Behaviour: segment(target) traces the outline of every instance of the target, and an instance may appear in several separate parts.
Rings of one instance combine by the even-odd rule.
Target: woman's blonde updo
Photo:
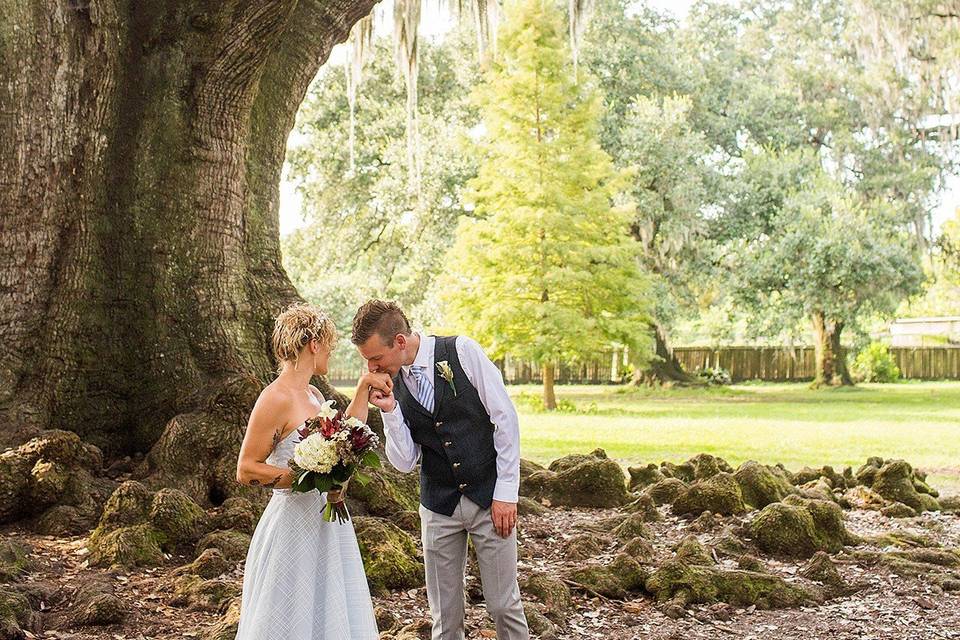
[[[332,349],[335,345],[337,338],[336,328],[331,319],[320,309],[310,304],[300,303],[291,306],[280,313],[276,319],[272,337],[272,347],[280,369],[285,361],[297,363],[302,349],[312,340],[317,340],[321,345]]]

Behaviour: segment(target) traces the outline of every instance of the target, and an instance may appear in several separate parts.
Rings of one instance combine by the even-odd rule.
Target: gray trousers
[[[459,504],[451,517],[435,513],[420,505],[427,591],[432,620],[432,640],[463,640],[465,611],[464,578],[466,563],[468,534],[472,541],[477,555],[486,607],[495,624],[498,640],[528,640],[529,636],[517,579],[517,541],[515,528],[507,538],[501,538],[494,528],[490,509],[482,509],[466,497],[461,497]]]

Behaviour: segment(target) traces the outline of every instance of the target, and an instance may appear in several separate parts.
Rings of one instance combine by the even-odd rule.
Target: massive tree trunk
[[[267,349],[275,312],[299,297],[281,267],[278,226],[278,187],[288,134],[305,91],[334,44],[345,40],[352,25],[370,11],[376,0],[233,0],[214,3],[184,0],[148,3],[123,0],[0,0],[0,449],[48,427],[71,429],[112,455],[152,449],[144,472],[156,483],[175,482],[199,499],[216,502],[235,491],[234,461],[250,406],[274,367]]]
[[[655,343],[655,356],[645,369],[636,371],[634,379],[634,384],[658,384],[667,383],[685,385],[692,385],[703,384],[701,380],[686,372],[670,347],[667,338],[665,329],[657,321],[650,321],[649,327],[654,337]]]
[[[815,387],[828,386],[853,385],[853,382],[846,365],[846,355],[841,345],[840,339],[844,324],[840,321],[827,319],[822,312],[813,312],[812,319],[815,341],[815,378],[811,386]]]
[[[543,393],[544,408],[549,411],[554,411],[557,407],[555,392],[554,363],[551,361],[544,361],[541,368],[542,373]]]

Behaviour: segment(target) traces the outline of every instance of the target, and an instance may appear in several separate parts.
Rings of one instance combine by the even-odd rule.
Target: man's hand
[[[396,405],[396,401],[393,394],[392,390],[385,392],[376,388],[371,388],[369,399],[370,403],[372,404],[382,411],[388,413],[393,411]]]
[[[517,504],[503,501],[493,500],[491,507],[491,514],[495,529],[500,536],[504,538],[508,537],[517,523]]]

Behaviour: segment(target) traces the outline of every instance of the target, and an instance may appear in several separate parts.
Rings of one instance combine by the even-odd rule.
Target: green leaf
[[[361,459],[361,464],[366,467],[373,468],[382,468],[382,463],[378,455],[374,450],[370,450],[363,455]]]

